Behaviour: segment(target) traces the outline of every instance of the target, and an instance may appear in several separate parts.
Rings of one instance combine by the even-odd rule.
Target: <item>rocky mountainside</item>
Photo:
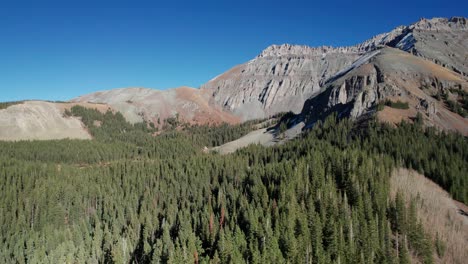
[[[390,46],[395,47],[432,61],[437,64],[450,69],[466,77],[468,76],[468,27],[466,18],[454,17],[449,19],[445,18],[423,19],[414,24],[404,28],[401,35],[395,39],[399,41],[393,41]]]
[[[69,138],[80,139],[91,139],[91,136],[79,118],[65,115],[65,111],[75,105],[79,105],[89,108],[97,109],[102,112],[109,110],[121,112],[127,121],[134,123],[145,121],[153,123],[157,127],[162,128],[169,117],[182,123],[201,124],[237,123],[241,120],[232,114],[224,111],[219,107],[209,104],[209,95],[202,92],[201,90],[187,87],[181,87],[162,91],[145,88],[126,88],[97,92],[76,98],[67,103],[61,103],[41,101],[26,101],[12,105],[0,110],[0,140],[40,140]]]
[[[454,130],[468,136],[468,120],[447,107],[447,98],[453,98],[453,102],[458,104],[458,96],[463,95],[468,92],[468,81],[460,75],[448,69],[421,58],[394,48],[384,47],[368,53],[348,68],[339,73],[323,88],[323,92],[318,95],[307,100],[302,111],[301,120],[309,126],[333,112],[337,112],[342,116],[357,118],[370,113],[378,112],[377,116],[383,121],[394,123],[404,120],[411,121],[420,113],[426,124],[436,126],[448,130]],[[446,97],[444,101],[442,94]]]
[[[403,119],[412,120],[418,112],[423,114],[428,124],[467,134],[467,119],[463,117],[467,111],[468,49],[468,27],[466,18],[455,17],[450,19],[444,18],[422,19],[408,26],[401,26],[356,45],[347,47],[312,47],[286,44],[270,46],[249,62],[239,65],[216,77],[198,89],[183,87],[161,91],[143,88],[127,88],[98,92],[74,98],[71,102],[120,111],[132,123],[148,121],[162,128],[165,119],[177,118],[182,122],[197,124],[222,123],[235,123],[245,120],[265,117],[281,112],[292,111],[299,115],[301,124],[306,126],[334,111],[355,118],[375,112],[380,103],[379,119],[395,123]],[[90,137],[79,120],[63,117],[64,105],[44,102],[29,102],[24,104],[12,106],[0,111],[0,140],[65,138],[86,138]],[[409,105],[407,110],[381,106],[385,101],[389,104],[399,101]]]
[[[220,105],[225,109],[234,113],[246,119],[260,118],[280,112],[292,110],[296,112],[300,111],[305,100],[319,91],[321,84],[339,70],[347,66],[359,57],[359,54],[349,50],[328,47],[312,48],[301,46],[282,45],[269,47],[256,58],[245,64],[237,66],[207,83],[200,88],[212,94],[214,104]]]
[[[395,47],[431,61],[456,72],[466,77],[468,73],[467,63],[468,41],[468,32],[465,18],[435,18],[430,20],[423,19],[409,26],[400,26],[390,32],[378,35],[357,45],[348,47],[312,47],[292,45],[273,45],[264,50],[254,59],[244,64],[237,66],[213,79],[200,88],[212,94],[213,102],[245,119],[263,117],[280,112],[288,111],[299,112],[307,99],[316,95],[320,92],[320,88],[340,71],[345,69],[362,56],[382,45]]]
[[[239,122],[239,118],[231,114],[221,110],[221,108],[209,104],[209,95],[198,89],[187,87],[179,87],[181,88],[170,89],[162,91],[153,89],[143,88],[126,88],[103,91],[81,96],[72,100],[72,102],[91,103],[104,103],[121,112],[128,121],[132,123],[147,121],[154,123],[157,126],[162,126],[165,119],[172,118],[177,118],[182,122],[195,124],[220,123],[235,123]]]

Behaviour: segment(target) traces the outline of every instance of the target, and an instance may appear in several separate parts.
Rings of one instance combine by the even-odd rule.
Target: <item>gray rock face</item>
[[[385,76],[381,71],[378,64],[370,62],[376,61],[374,57],[380,58],[382,52],[373,52],[373,53],[360,63],[344,74],[340,74],[330,83],[327,86],[321,94],[307,101],[302,113],[314,121],[326,116],[330,113],[336,111],[340,114],[356,118],[364,114],[373,108],[380,101],[390,96],[395,96],[401,91],[397,86],[389,85],[384,81]]]
[[[436,18],[428,19],[422,18],[417,22],[409,26],[409,28],[417,30],[434,31],[440,31],[463,30],[468,30],[467,19],[463,17],[453,17],[451,18]]]
[[[360,55],[351,51],[326,47],[314,48],[299,46],[282,45],[280,46],[272,46],[261,53],[258,57],[247,63],[236,67],[224,74],[215,78],[203,86],[201,90],[207,90],[211,92],[215,103],[241,116],[245,119],[249,119],[262,117],[285,111],[299,112],[305,100],[319,91],[321,84],[339,70],[349,65]]]
[[[298,113],[301,109],[306,99],[317,94],[328,79],[340,71],[348,67],[367,51],[393,40],[400,28],[387,34],[382,34],[368,41],[355,46],[335,48],[326,46],[315,48],[304,46],[286,45],[272,45],[266,49],[254,59],[245,64],[237,66],[229,71],[215,78],[203,86],[201,90],[207,90],[211,92],[215,103],[234,113],[241,116],[245,119],[259,118],[281,112],[292,111]]]
[[[392,43],[394,47],[407,51],[417,56],[422,57],[442,66],[450,69],[464,76],[468,76],[468,30],[467,19],[462,17],[454,17],[449,19],[445,18],[422,19],[414,24],[405,28],[402,35],[398,37],[399,41]]]
[[[244,64],[237,66],[213,79],[200,88],[212,94],[214,103],[240,116],[244,119],[260,118],[280,112],[291,111],[298,113],[306,100],[319,94],[321,87],[325,87],[327,83],[331,82],[330,78],[337,78],[338,73],[346,73],[351,65],[380,46],[385,45],[398,48],[429,60],[463,75],[468,76],[467,58],[468,32],[465,18],[436,18],[432,19],[423,19],[409,26],[400,26],[389,32],[381,34],[354,46],[333,48],[328,46],[312,47],[286,44],[282,45],[273,45],[264,50],[254,59]]]
[[[380,116],[381,121],[390,122],[397,119],[401,120],[415,116],[417,112],[422,113],[428,124],[444,129],[457,131],[463,134],[468,134],[468,120],[448,110],[441,101],[437,101],[433,96],[439,91],[446,91],[453,88],[468,91],[468,83],[461,75],[426,60],[393,48],[386,47],[370,53],[357,63],[352,66],[346,73],[340,74],[330,82],[326,86],[320,94],[307,100],[300,116],[305,123],[309,126],[313,125],[317,120],[323,119],[333,112],[337,112],[339,116],[347,116],[353,118],[358,118],[376,112],[377,104],[386,99],[408,103],[408,109],[397,109],[386,108]]]

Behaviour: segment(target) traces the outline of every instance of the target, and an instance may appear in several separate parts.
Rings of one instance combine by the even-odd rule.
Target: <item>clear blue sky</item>
[[[443,1],[421,0],[400,2],[396,1],[320,1],[272,1],[220,1],[159,1],[143,2],[139,1],[94,3],[98,1],[36,1],[32,3],[21,1],[1,1],[0,6],[0,101],[27,99],[67,100],[80,95],[100,90],[133,86],[163,89],[185,85],[197,87],[233,66],[250,60],[269,45],[286,43],[316,46],[323,45],[341,46],[355,44],[381,32],[389,31],[396,26],[417,21],[420,17],[451,16],[467,16],[468,1]]]

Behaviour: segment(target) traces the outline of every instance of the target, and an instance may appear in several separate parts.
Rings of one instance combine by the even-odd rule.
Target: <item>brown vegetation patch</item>
[[[445,106],[440,106],[442,107],[439,107],[437,115],[431,118],[432,123],[446,130],[449,130],[456,131],[465,136],[468,136],[468,119],[461,116],[448,110]]]
[[[402,122],[403,121],[412,122],[412,117],[413,119],[416,115],[417,111],[413,108],[407,109],[399,109],[393,108],[386,106],[385,105],[383,110],[377,113],[377,117],[380,121],[395,125]]]
[[[176,98],[182,102],[190,102],[192,107],[179,107],[177,110],[181,117],[185,119],[186,122],[193,124],[218,124],[222,123],[235,124],[240,123],[240,118],[237,117],[229,113],[224,111],[220,108],[214,105],[209,103],[209,95],[205,92],[199,89],[192,88],[188,87],[181,87],[176,89]],[[191,116],[193,118],[185,118]]]

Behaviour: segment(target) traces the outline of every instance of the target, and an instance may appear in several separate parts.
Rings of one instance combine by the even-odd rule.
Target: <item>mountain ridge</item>
[[[337,80],[358,68],[365,68],[376,52],[385,47],[395,48],[403,51],[410,56],[418,57],[424,60],[434,72],[429,74],[436,76],[440,70],[429,63],[435,63],[460,77],[460,87],[464,89],[468,74],[468,64],[462,54],[468,54],[468,34],[467,19],[462,17],[423,19],[406,26],[399,26],[388,32],[376,35],[355,45],[341,47],[325,46],[314,47],[286,44],[269,46],[263,50],[253,59],[243,64],[237,65],[212,79],[198,88],[182,87],[164,90],[139,87],[122,88],[100,91],[80,96],[69,101],[73,103],[102,103],[115,111],[119,111],[132,123],[147,121],[162,127],[165,119],[176,118],[183,122],[194,124],[217,124],[225,122],[233,124],[245,120],[264,118],[278,113],[291,111],[302,116],[307,107],[306,103],[330,89],[336,89]],[[420,86],[427,85],[436,87],[431,91],[433,97],[442,92],[456,101],[461,100],[459,95],[450,92],[448,87],[440,84],[439,78],[427,78],[433,81],[420,80],[420,67],[406,69],[413,73],[407,81]],[[379,97],[379,99],[357,107],[364,109],[361,113],[367,112],[386,97]],[[355,82],[353,90],[359,91],[366,86]],[[15,120],[14,113],[9,113],[5,120]],[[398,64],[398,60],[386,60],[390,64]],[[369,79],[366,74],[353,77]],[[330,104],[339,102],[330,97]],[[351,118],[357,118],[361,114],[352,114]],[[14,127],[12,123],[2,128]],[[448,108],[442,104],[439,109]],[[395,52],[389,52],[398,57]]]
[[[319,94],[324,86],[339,73],[370,52],[384,46],[394,47],[442,66],[466,78],[468,74],[468,64],[463,60],[463,56],[455,56],[455,54],[467,52],[468,42],[468,33],[465,17],[453,17],[451,18],[442,18],[422,19],[407,26],[400,26],[388,32],[377,35],[356,45],[341,47],[324,46],[316,47],[286,44],[269,46],[253,59],[244,64],[236,66],[200,87],[211,92],[214,104],[218,104],[226,110],[234,113],[245,120],[267,116],[286,111],[300,112],[306,100]]]
[[[425,18],[421,18],[416,22],[409,25],[400,25],[388,32],[378,34],[373,36],[368,39],[353,45],[335,46],[330,45],[312,46],[301,44],[291,44],[287,43],[279,44],[273,44],[262,50],[256,58],[268,56],[271,56],[273,51],[280,51],[289,50],[289,54],[293,54],[297,53],[297,55],[308,53],[307,50],[316,50],[319,54],[333,52],[339,52],[343,53],[350,52],[368,52],[370,47],[374,48],[379,45],[384,45],[393,41],[396,37],[409,30],[427,30],[431,31],[448,30],[468,30],[467,18],[454,16],[450,18],[436,17],[429,19]],[[281,56],[281,52],[280,54],[273,54],[276,56]]]

